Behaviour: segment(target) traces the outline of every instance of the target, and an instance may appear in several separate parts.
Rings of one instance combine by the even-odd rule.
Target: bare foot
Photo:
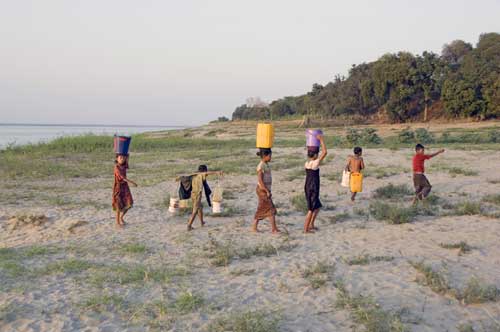
[[[317,231],[320,229],[318,227],[314,226],[312,227],[310,227],[309,230],[312,230]]]
[[[311,234],[315,233],[315,231],[311,229],[307,229],[309,230],[302,232],[305,234]]]
[[[278,234],[282,232],[278,229],[274,229],[276,230],[272,230],[272,234]]]
[[[205,226],[206,222],[201,221],[203,222],[201,222],[201,227]]]
[[[187,226],[187,231],[192,231],[194,228],[190,225]]]

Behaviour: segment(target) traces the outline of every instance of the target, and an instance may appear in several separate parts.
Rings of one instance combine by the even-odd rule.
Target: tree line
[[[299,96],[290,96],[275,100],[268,104],[244,104],[236,108],[232,115],[233,120],[277,119],[286,117],[305,116],[328,118],[341,117],[357,117],[367,119],[377,119],[388,122],[403,122],[415,120],[428,120],[430,112],[441,117],[487,119],[500,117],[500,33],[485,33],[480,36],[476,47],[461,40],[456,40],[443,46],[441,55],[426,51],[419,55],[414,55],[408,52],[384,55],[374,62],[358,64],[351,67],[347,77],[336,75],[333,80],[325,85],[313,84],[311,91]]]

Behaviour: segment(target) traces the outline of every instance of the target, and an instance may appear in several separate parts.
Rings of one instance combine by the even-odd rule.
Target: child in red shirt
[[[433,154],[426,155],[424,146],[421,144],[417,144],[415,148],[416,152],[415,156],[413,158],[413,179],[415,190],[415,197],[412,204],[417,204],[418,200],[422,200],[428,196],[430,192],[432,187],[424,174],[425,170],[424,164],[425,160],[431,159],[433,157],[444,152],[446,150],[442,149],[437,152]]]

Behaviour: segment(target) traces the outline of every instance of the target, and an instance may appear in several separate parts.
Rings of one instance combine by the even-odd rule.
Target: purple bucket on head
[[[314,130],[313,129],[310,129],[306,130],[306,146],[311,147],[318,147],[320,146],[320,142],[317,138],[316,136],[318,135],[322,135],[323,133],[322,131],[318,129]]]
[[[119,136],[115,135],[114,138],[114,151],[116,154],[127,155],[128,153],[131,140],[131,137],[125,136]]]

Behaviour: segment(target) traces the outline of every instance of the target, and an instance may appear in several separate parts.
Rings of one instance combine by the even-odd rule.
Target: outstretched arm
[[[445,151],[444,149],[440,149],[440,150],[434,153],[429,155],[430,158],[434,157],[440,154],[445,152]]]

